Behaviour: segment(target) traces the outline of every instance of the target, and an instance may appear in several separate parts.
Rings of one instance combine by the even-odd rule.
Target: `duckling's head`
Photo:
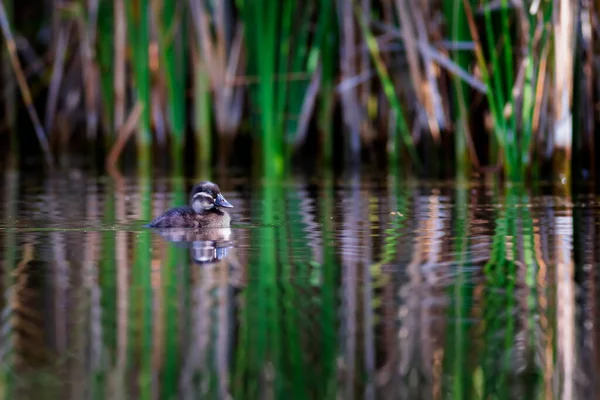
[[[210,181],[203,181],[193,187],[190,196],[190,203],[195,212],[198,213],[209,210],[216,207],[232,208],[233,207],[222,195],[218,186]]]

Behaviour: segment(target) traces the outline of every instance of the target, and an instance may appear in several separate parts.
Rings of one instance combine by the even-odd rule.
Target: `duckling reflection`
[[[217,242],[205,241],[196,241],[192,243],[191,253],[191,257],[194,262],[198,264],[209,264],[216,263],[223,260],[227,257],[229,250],[234,246],[220,246],[215,243]]]
[[[198,264],[202,264],[215,263],[225,259],[227,257],[229,249],[233,247],[231,228],[192,229],[188,228],[164,228],[157,231],[162,237],[168,241],[190,248],[191,257],[194,262]]]

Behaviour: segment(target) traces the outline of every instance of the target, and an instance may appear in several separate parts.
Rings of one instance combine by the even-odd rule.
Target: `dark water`
[[[226,177],[215,179],[234,208],[235,226],[211,233],[171,232],[166,238],[141,226],[170,206],[184,204],[193,180],[90,177],[78,171],[44,178],[6,170],[0,178],[0,325],[0,391],[2,398],[111,399],[387,399],[598,398],[600,351],[597,324],[600,289],[596,269],[600,258],[598,198],[590,195],[569,195],[565,188],[536,190],[475,182],[461,185],[403,183],[400,179],[353,175],[315,179],[293,178],[262,184],[242,178]]]

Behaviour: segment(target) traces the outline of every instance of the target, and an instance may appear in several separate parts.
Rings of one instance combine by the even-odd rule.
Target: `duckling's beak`
[[[215,201],[215,205],[222,207],[229,208],[233,208],[233,206],[221,195],[223,194],[218,194],[216,199]]]

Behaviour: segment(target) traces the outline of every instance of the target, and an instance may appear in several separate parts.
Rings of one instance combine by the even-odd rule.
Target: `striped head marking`
[[[211,182],[205,181],[198,184],[192,189],[190,202],[193,209],[198,213],[217,207],[222,207],[229,208],[233,207],[222,195],[218,186]]]

